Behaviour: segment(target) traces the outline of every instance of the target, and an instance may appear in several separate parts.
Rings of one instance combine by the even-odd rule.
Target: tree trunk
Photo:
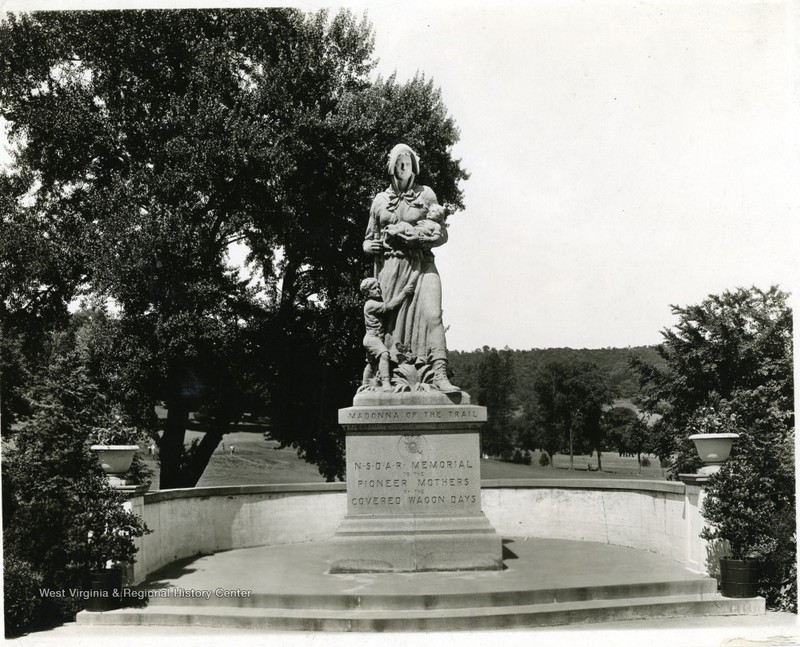
[[[206,432],[193,455],[189,464],[183,472],[182,477],[183,485],[180,487],[195,487],[197,484],[215,451],[222,440],[227,423],[222,423],[211,430]]]
[[[281,283],[281,296],[279,304],[279,312],[281,316],[285,316],[293,311],[297,288],[296,284],[298,272],[298,265],[291,260],[290,250],[286,249],[286,263],[284,272]]]
[[[599,447],[597,450],[596,448],[597,456],[598,472],[602,472],[601,449],[600,451]]]
[[[574,426],[572,422],[570,422],[569,431],[569,441],[570,463],[570,470],[574,470],[574,464],[573,441],[573,426]]]
[[[163,490],[184,487],[181,472],[181,461],[184,449],[185,432],[188,425],[190,411],[186,405],[180,402],[178,397],[175,401],[167,402],[168,413],[164,431],[159,443],[160,473],[159,488]]]

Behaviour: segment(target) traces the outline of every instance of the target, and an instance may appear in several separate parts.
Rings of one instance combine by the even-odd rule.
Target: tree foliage
[[[617,392],[619,398],[631,399],[639,393],[638,375],[630,368],[630,357],[637,357],[649,364],[664,367],[665,363],[652,345],[639,347],[587,349],[559,348],[535,348],[523,350],[512,350],[513,360],[516,379],[514,393],[517,402],[521,404],[531,397],[532,385],[540,368],[549,362],[558,361],[569,361],[576,359],[593,363],[599,366],[607,377],[609,386]],[[456,372],[455,378],[459,386],[467,385],[467,391],[471,393],[475,392],[474,379],[475,367],[488,347],[471,351],[450,351],[451,364]]]
[[[673,306],[671,311],[679,319],[674,327],[663,331],[664,342],[656,348],[663,361],[662,367],[637,359],[631,362],[639,377],[641,389],[640,402],[645,409],[663,416],[655,428],[659,457],[671,462],[671,475],[693,470],[699,466],[693,444],[686,440],[697,412],[706,407],[719,410],[745,393],[772,393],[777,411],[790,412],[793,399],[791,312],[786,303],[787,295],[775,287],[763,292],[753,286],[710,296],[700,304],[683,307]]]
[[[486,349],[477,368],[477,389],[475,393],[477,401],[480,405],[487,407],[488,419],[482,431],[482,452],[494,456],[510,456],[514,446],[511,430],[511,425],[513,406],[512,401],[514,382],[512,352],[507,349],[500,351],[493,349]]]
[[[306,14],[289,8],[260,10],[59,12],[12,16],[0,28],[0,105],[17,148],[13,171],[4,177],[9,208],[3,215],[0,262],[16,270],[3,278],[3,321],[20,329],[37,317],[53,327],[78,290],[115,304],[118,314],[109,338],[127,412],[137,424],[157,430],[153,407],[163,401],[169,413],[159,444],[163,487],[193,486],[223,435],[247,408],[271,416],[274,438],[294,447],[329,479],[343,476],[342,443],[334,411],[350,402],[361,364],[358,282],[370,270],[360,248],[370,200],[385,184],[385,156],[393,144],[403,140],[423,154],[423,182],[431,183],[442,200],[462,207],[459,183],[467,175],[449,152],[459,134],[432,82],[421,75],[404,84],[393,77],[371,81],[373,37],[370,25],[347,12]],[[184,441],[189,414],[202,409],[210,423],[200,444],[187,456]],[[234,243],[246,244],[253,282],[230,266],[229,250]],[[40,234],[42,250],[19,250],[15,244],[33,232]]]
[[[616,448],[620,455],[636,455],[641,470],[643,453],[650,453],[651,447],[650,428],[645,414],[628,407],[615,406],[604,411],[601,422],[604,428],[604,434],[608,444]]]
[[[581,363],[597,366],[599,385],[604,384],[609,393],[617,397],[632,398],[639,392],[636,375],[629,366],[629,358],[636,357],[650,361],[659,367],[663,363],[653,347],[635,347],[637,348],[571,349],[567,348],[514,350],[505,349],[502,353],[507,357],[507,368],[514,379],[510,397],[510,417],[506,422],[506,430],[497,434],[505,444],[509,443],[529,450],[541,449],[551,457],[569,446],[564,440],[570,436],[562,418],[550,415],[539,403],[539,392],[535,386],[545,372],[554,365],[564,366]],[[455,351],[450,352],[450,361],[455,373],[454,379],[459,386],[473,395],[494,387],[487,371],[480,372],[487,362],[487,355],[497,351],[486,346],[471,352]],[[584,425],[588,420],[581,421],[578,441],[582,451],[590,451],[596,443],[601,451],[609,449],[605,428],[595,418],[591,423],[594,427]],[[593,441],[589,441],[589,433],[593,434]]]
[[[617,406],[606,410],[603,415],[603,422],[607,439],[610,445],[614,446],[620,454],[634,453],[634,444],[633,439],[634,427],[638,419],[635,411],[627,407],[621,407]]]
[[[571,462],[576,447],[582,446],[598,452],[598,469],[602,469],[601,453],[604,448],[603,437],[604,429],[600,422],[604,407],[612,403],[615,394],[609,385],[607,377],[595,363],[575,360],[568,362],[550,362],[541,367],[533,384],[541,419],[546,427],[561,434],[562,445],[569,448]]]

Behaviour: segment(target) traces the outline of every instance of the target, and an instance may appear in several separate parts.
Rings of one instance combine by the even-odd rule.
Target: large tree
[[[678,323],[662,332],[665,341],[656,348],[663,362],[660,366],[635,358],[631,362],[639,377],[641,389],[639,401],[646,411],[663,416],[655,426],[656,451],[661,459],[669,462],[672,476],[695,469],[699,464],[693,445],[687,438],[691,433],[698,415],[707,408],[722,409],[728,403],[743,399],[753,393],[770,394],[777,410],[790,415],[793,399],[792,347],[792,314],[786,303],[787,295],[776,287],[763,291],[755,287],[726,291],[719,295],[711,295],[699,304],[671,307]],[[789,425],[793,419],[788,416],[784,424]]]
[[[491,348],[485,347],[477,369],[477,386],[476,397],[479,404],[487,407],[488,420],[484,426],[481,437],[482,452],[494,456],[510,456],[514,446],[511,427],[513,408],[513,394],[515,379],[513,360],[513,351],[507,348],[501,351]]]
[[[371,82],[373,36],[369,25],[346,12],[305,14],[294,9],[259,10],[66,12],[11,16],[0,28],[0,105],[17,148],[12,171],[4,181],[13,185],[13,209],[3,215],[2,228],[22,237],[32,226],[48,232],[60,272],[23,274],[3,288],[4,319],[9,321],[44,298],[60,313],[80,289],[117,307],[106,361],[126,376],[120,393],[132,422],[157,430],[153,405],[163,400],[169,413],[160,440],[161,488],[194,485],[221,438],[246,407],[256,407],[272,416],[274,438],[295,447],[329,479],[343,475],[342,442],[334,412],[351,398],[361,363],[357,282],[370,270],[360,248],[371,196],[384,185],[384,155],[400,139],[423,152],[425,180],[435,187],[441,200],[462,207],[459,181],[467,176],[449,151],[459,135],[433,84],[421,76],[401,85],[393,78]],[[189,414],[202,408],[209,422],[202,442],[186,457],[184,443]],[[249,248],[248,264],[258,280],[250,281],[229,265],[229,247],[238,241]]]
[[[547,465],[554,468],[554,456],[564,447],[564,435],[559,422],[553,419],[547,420],[544,416],[544,412],[540,410],[535,396],[531,393],[522,404],[522,414],[519,419],[521,429],[518,435],[518,442],[523,449],[532,450],[541,449],[546,456],[546,460],[540,457],[540,464]]]
[[[541,420],[547,428],[561,430],[563,444],[567,446],[570,454],[570,468],[574,468],[574,454],[576,446],[582,445],[597,452],[598,469],[602,469],[603,429],[601,418],[604,407],[612,403],[615,393],[602,370],[595,363],[579,360],[546,362],[540,369],[533,383]]]
[[[646,414],[624,406],[618,406],[610,408],[603,412],[601,423],[604,428],[605,437],[608,443],[616,448],[620,455],[636,455],[640,473],[642,466],[642,453],[650,451],[649,427]]]

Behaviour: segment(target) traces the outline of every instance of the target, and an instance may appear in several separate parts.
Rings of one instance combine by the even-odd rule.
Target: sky
[[[609,0],[461,3],[372,2],[348,5],[358,13],[366,11],[375,28],[378,73],[407,80],[418,71],[433,79],[462,136],[453,151],[472,176],[463,185],[466,209],[450,217],[449,242],[437,251],[449,348],[468,351],[485,345],[523,349],[567,346],[577,348],[623,347],[659,343],[661,330],[676,323],[669,306],[699,303],[708,295],[751,284],[764,289],[775,283],[794,293],[799,282],[800,200],[797,119],[800,115],[797,26],[799,14],[795,3],[721,0],[702,2]],[[0,11],[33,6],[30,0],[0,0]],[[115,5],[81,2],[81,8]],[[316,3],[301,3],[300,9],[317,9]]]
[[[797,135],[797,44],[789,29],[798,19],[785,3],[556,2],[462,8],[434,6],[405,19],[397,4],[371,9],[382,74],[396,70],[402,80],[421,70],[441,88],[443,100],[462,132],[454,153],[472,175],[464,185],[466,211],[450,217],[449,242],[437,253],[449,347],[468,351],[477,347],[621,347],[659,343],[660,330],[675,323],[669,305],[689,305],[736,286],[779,284],[790,292],[797,282],[799,227]]]

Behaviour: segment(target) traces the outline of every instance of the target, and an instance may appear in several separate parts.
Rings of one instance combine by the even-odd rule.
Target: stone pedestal
[[[346,431],[347,493],[347,514],[335,537],[339,558],[330,572],[356,572],[458,570],[492,570],[502,568],[502,541],[480,509],[480,428],[486,420],[486,408],[469,404],[465,393],[459,405],[438,394],[382,394],[369,400],[355,398],[357,406],[339,410],[339,421]]]
[[[696,474],[679,474],[679,479],[686,485],[685,496],[685,509],[684,516],[687,530],[686,559],[685,565],[688,570],[705,575],[718,576],[718,556],[714,557],[714,552],[712,544],[701,537],[701,533],[706,524],[701,512],[705,493],[705,486],[710,478],[704,474]]]

